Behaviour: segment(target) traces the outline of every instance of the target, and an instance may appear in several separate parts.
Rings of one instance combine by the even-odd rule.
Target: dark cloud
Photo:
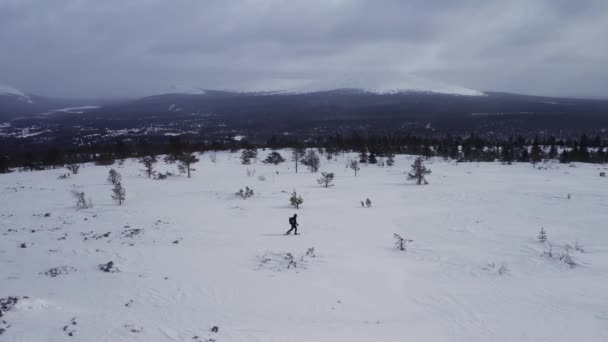
[[[473,0],[404,1],[324,0],[290,1],[268,0],[176,0],[172,1],[150,0],[0,0],[0,81],[29,91],[52,96],[135,96],[168,91],[173,84],[209,88],[257,88],[289,87],[290,81],[351,77],[361,80],[373,79],[376,84],[381,74],[390,84],[400,80],[424,80],[447,83],[476,89],[573,96],[606,96],[608,45],[603,43],[608,32],[608,1],[536,0],[489,1]]]

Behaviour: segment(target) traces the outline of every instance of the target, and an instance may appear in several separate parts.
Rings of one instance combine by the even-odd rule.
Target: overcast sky
[[[137,96],[169,91],[173,85],[192,87],[232,89],[288,87],[292,80],[341,79],[403,81],[415,88],[417,82],[436,82],[476,89],[565,96],[608,97],[608,1],[562,0],[427,0],[304,0],[0,0],[0,82],[37,94],[68,97],[94,97]]]

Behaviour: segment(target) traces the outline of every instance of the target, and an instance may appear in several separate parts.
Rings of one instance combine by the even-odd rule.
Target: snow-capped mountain
[[[56,99],[43,97],[31,94],[11,86],[0,84],[0,122],[20,117],[29,117],[37,115],[46,114],[53,112],[64,112],[71,113],[70,109],[82,109],[79,107],[92,105],[88,101],[84,100]],[[92,109],[91,106],[86,109]]]
[[[482,92],[464,87],[451,85],[422,78],[410,76],[397,78],[393,77],[374,77],[364,77],[360,78],[352,77],[347,77],[332,79],[267,79],[248,82],[240,85],[238,89],[230,88],[224,90],[242,93],[256,93],[260,95],[289,94],[304,94],[333,91],[338,90],[382,95],[386,95],[404,93],[432,93],[452,95],[471,96],[481,96],[486,95]]]
[[[21,101],[29,103],[33,103],[33,102],[30,96],[29,96],[24,92],[20,90],[10,86],[2,84],[0,84],[0,96],[6,97],[10,97],[15,100]]]

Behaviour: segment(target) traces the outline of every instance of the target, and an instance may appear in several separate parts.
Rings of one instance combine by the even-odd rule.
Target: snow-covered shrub
[[[237,196],[243,198],[241,199],[246,199],[253,196],[254,194],[254,193],[253,189],[252,189],[247,186],[245,189],[246,190],[240,189],[236,193]]]
[[[494,272],[494,271],[500,275],[504,275],[508,273],[509,271],[508,267],[507,267],[506,263],[502,262],[497,268],[497,265],[494,263],[490,263],[488,264],[484,267],[482,268],[485,270]]]
[[[65,275],[70,273],[76,271],[76,268],[69,266],[61,266],[53,268],[52,268],[45,272],[39,274],[43,274],[50,277],[56,277],[60,275]]]
[[[289,252],[282,252],[278,253],[268,252],[260,256],[258,256],[259,268],[269,269],[275,271],[281,271],[287,269],[299,270],[300,269],[306,269],[312,260],[317,257],[315,253],[315,248],[311,247],[303,254],[297,256]]]
[[[259,177],[258,175],[258,180],[261,181],[266,181],[266,177],[264,175],[260,175]]]
[[[99,264],[98,267],[101,271],[108,273],[116,273],[121,271],[119,269],[115,267],[115,265],[113,261],[109,261],[108,263],[103,264]]]
[[[576,267],[577,265],[577,264],[570,255],[568,251],[567,250],[564,252],[562,252],[558,254],[558,259],[566,264],[572,268]]]
[[[559,250],[555,253],[553,249],[555,247],[551,244],[549,244],[549,247],[543,252],[543,256],[548,258],[561,261],[567,265],[572,268],[573,268],[579,265],[575,261],[570,254],[570,250],[569,245],[562,247],[557,246]]]

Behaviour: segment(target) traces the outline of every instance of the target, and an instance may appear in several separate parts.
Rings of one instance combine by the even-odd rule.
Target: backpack
[[[291,224],[291,225],[295,224],[295,218],[293,217],[289,217],[289,224]]]

